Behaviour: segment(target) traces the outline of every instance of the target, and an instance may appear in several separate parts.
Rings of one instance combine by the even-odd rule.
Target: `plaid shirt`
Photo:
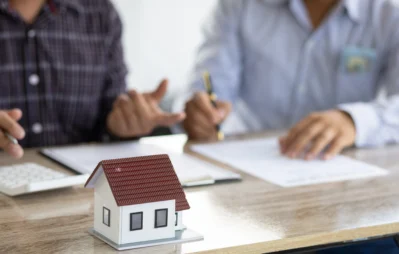
[[[23,117],[20,122],[27,134],[25,139],[20,142],[23,147],[30,147],[60,145],[83,142],[99,141],[105,132],[105,118],[112,108],[112,104],[118,95],[124,92],[126,88],[125,79],[127,72],[124,62],[121,42],[122,26],[117,12],[108,0],[51,0],[44,6],[35,22],[30,25],[26,25],[18,14],[9,8],[8,0],[0,0],[0,109],[20,108],[23,112]]]

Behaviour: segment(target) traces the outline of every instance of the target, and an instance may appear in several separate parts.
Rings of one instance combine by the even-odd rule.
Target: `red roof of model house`
[[[96,168],[84,186],[90,188],[94,188],[95,183],[103,171],[107,179],[116,202],[118,206],[125,206],[172,200],[176,200],[176,211],[186,210],[190,208],[183,190],[168,155],[155,155],[149,156],[101,161]]]

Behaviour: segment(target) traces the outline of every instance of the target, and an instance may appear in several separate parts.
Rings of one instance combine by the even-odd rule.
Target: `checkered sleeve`
[[[126,82],[127,68],[125,64],[122,42],[122,22],[116,10],[112,4],[108,1],[109,7],[106,16],[107,33],[105,37],[105,47],[108,51],[107,56],[107,65],[105,79],[105,83],[103,87],[103,94],[101,102],[102,113],[101,120],[101,124],[103,131],[103,137],[107,137],[106,119],[109,113],[111,112],[114,101],[120,94],[126,92]]]

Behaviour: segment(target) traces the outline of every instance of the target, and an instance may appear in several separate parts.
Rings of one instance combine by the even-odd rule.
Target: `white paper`
[[[91,174],[99,162],[104,160],[142,156],[161,154],[168,154],[171,160],[177,175],[182,185],[199,185],[211,183],[215,181],[226,180],[240,179],[240,175],[231,172],[188,155],[172,152],[150,144],[140,144],[136,142],[123,142],[119,143],[102,145],[85,145],[61,148],[43,149],[43,153],[61,163],[83,174]]]
[[[212,144],[194,145],[190,148],[194,151],[238,169],[252,175],[283,187],[290,187],[314,184],[380,176],[388,174],[387,171],[378,167],[354,160],[344,156],[339,156],[329,161],[318,160],[314,161],[306,161],[298,159],[290,159],[281,155],[279,151],[278,140],[275,138],[261,139],[241,141],[230,141]]]

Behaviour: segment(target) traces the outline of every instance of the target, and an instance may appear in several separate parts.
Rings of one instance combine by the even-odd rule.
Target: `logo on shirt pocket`
[[[376,91],[377,61],[377,54],[375,49],[358,47],[346,47],[343,51],[341,55],[337,77],[337,103],[365,102],[372,100],[375,96]]]
[[[348,47],[343,50],[341,57],[340,66],[340,71],[349,74],[359,74],[371,72],[375,65],[376,60],[377,56],[376,50],[371,48],[353,47]]]

